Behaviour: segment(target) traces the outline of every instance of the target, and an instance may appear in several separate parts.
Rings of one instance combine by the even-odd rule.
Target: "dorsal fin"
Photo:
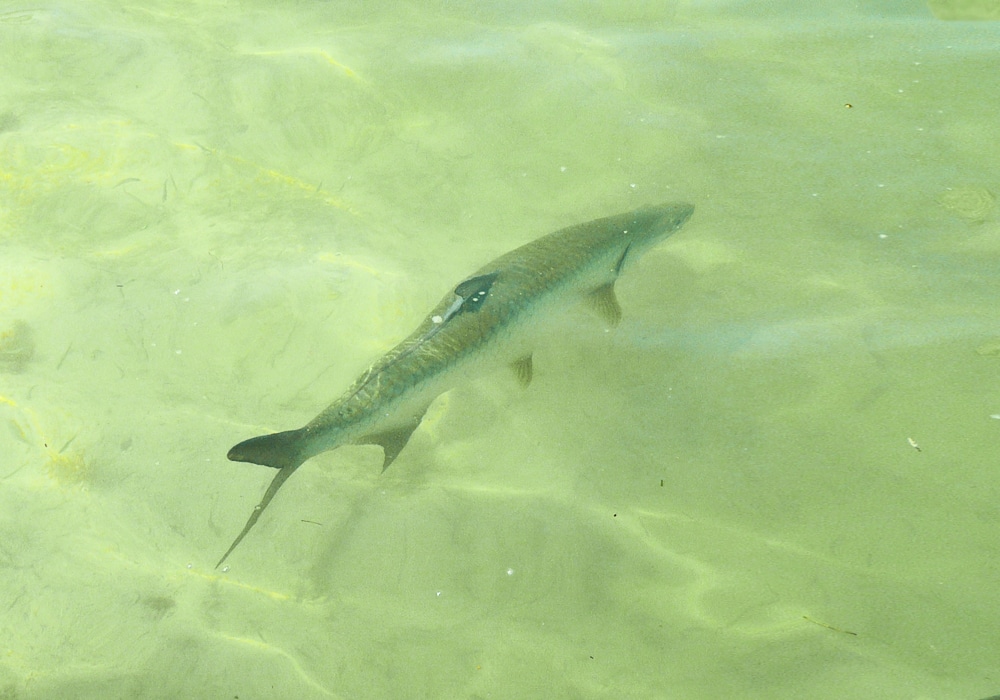
[[[493,284],[499,275],[498,271],[466,279],[454,289],[456,295],[462,300],[460,308],[460,312],[477,312],[486,299]]]

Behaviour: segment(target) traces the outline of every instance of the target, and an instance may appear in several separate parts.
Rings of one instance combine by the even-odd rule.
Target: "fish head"
[[[680,229],[692,215],[694,211],[694,205],[686,203],[665,203],[660,205],[642,208],[631,213],[628,227],[631,240],[630,245],[635,249],[643,250],[657,243]]]

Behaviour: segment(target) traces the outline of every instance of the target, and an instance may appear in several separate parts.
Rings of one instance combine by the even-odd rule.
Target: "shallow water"
[[[301,3],[274,10],[268,3],[126,6],[91,1],[12,7],[0,15],[0,421],[0,589],[6,602],[0,671],[2,697],[979,698],[997,693],[1000,391],[1000,241],[996,54],[1000,23],[950,20],[959,5],[863,2],[833,9],[717,2],[480,5]],[[511,247],[563,226],[670,199],[698,206],[688,226],[632,267],[617,286],[625,317],[615,330],[576,310],[555,321],[527,392],[499,374],[442,396],[392,469],[380,476],[377,448],[347,447],[311,460],[288,483],[222,572],[212,568],[262,494],[271,470],[226,461],[227,448],[252,434],[301,426],[414,326],[453,283]]]

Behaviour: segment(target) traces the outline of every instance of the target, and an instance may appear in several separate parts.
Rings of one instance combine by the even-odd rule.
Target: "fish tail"
[[[243,529],[216,565],[216,569],[222,564],[252,528],[283,484],[309,456],[303,454],[302,439],[307,430],[303,429],[287,431],[255,437],[238,444],[229,450],[227,457],[231,460],[258,464],[278,469],[261,501],[253,510]]]
[[[300,465],[305,459],[302,455],[303,440],[306,430],[304,428],[254,437],[244,441],[231,448],[227,454],[228,460],[246,462],[282,469]]]

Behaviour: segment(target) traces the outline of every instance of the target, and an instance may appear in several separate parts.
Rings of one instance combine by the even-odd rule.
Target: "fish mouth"
[[[693,214],[695,209],[694,205],[686,202],[671,202],[642,208],[633,212],[631,219],[630,227],[636,227],[647,232],[641,238],[645,240],[643,247],[647,246],[679,230]]]

